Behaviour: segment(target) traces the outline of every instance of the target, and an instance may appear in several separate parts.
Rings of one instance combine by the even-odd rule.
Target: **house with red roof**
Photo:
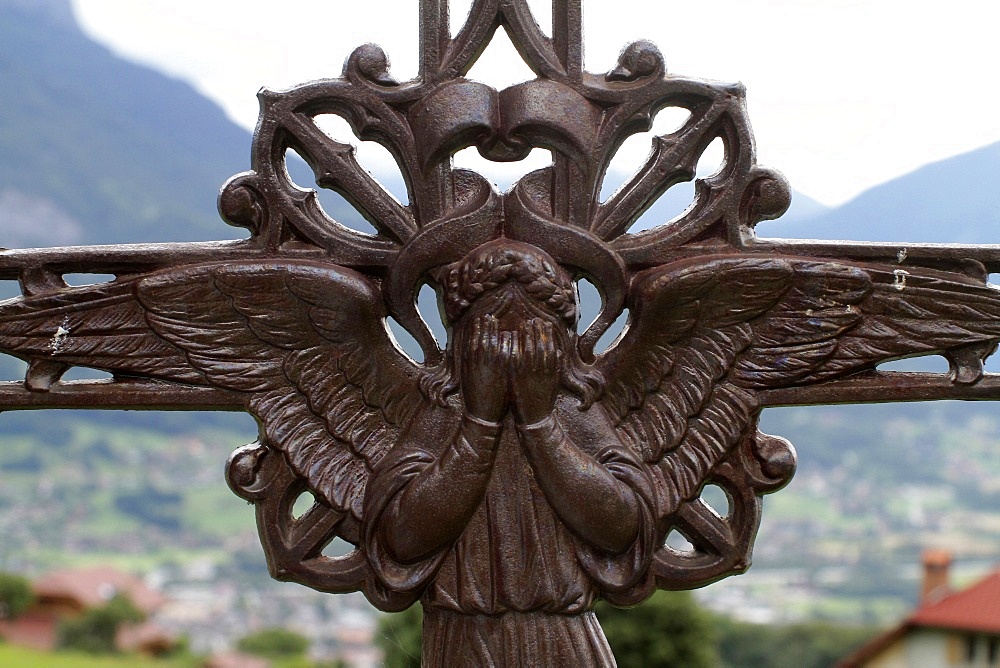
[[[995,571],[971,586],[960,591],[952,591],[948,585],[948,572],[951,562],[950,554],[942,551],[930,551],[923,554],[924,577],[920,603],[915,611],[894,628],[882,634],[857,650],[839,664],[842,668],[927,668],[1000,666],[1000,570]]]
[[[54,649],[58,639],[58,627],[61,620],[80,616],[88,610],[105,604],[118,595],[126,596],[138,610],[148,617],[159,609],[167,600],[163,595],[147,586],[141,579],[108,566],[55,571],[43,576],[31,584],[35,601],[24,614],[12,620],[0,620],[0,638],[12,644],[47,650]],[[151,621],[122,626],[115,643],[124,651],[158,654],[173,646],[175,639]]]

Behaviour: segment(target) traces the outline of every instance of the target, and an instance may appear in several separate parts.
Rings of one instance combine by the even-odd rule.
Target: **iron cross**
[[[764,496],[788,483],[797,458],[789,442],[757,431],[759,413],[768,406],[881,401],[1000,398],[1000,381],[982,370],[1000,340],[1000,292],[986,281],[1000,266],[999,246],[881,245],[757,239],[753,227],[786,211],[791,192],[780,174],[757,165],[742,88],[669,74],[658,48],[644,40],[625,47],[615,68],[602,74],[582,70],[580,0],[555,1],[551,37],[541,31],[523,0],[476,0],[462,29],[450,35],[447,0],[421,1],[421,62],[414,81],[396,81],[382,49],[369,43],[354,50],[340,77],[260,95],[260,120],[253,140],[252,169],[225,183],[218,202],[224,220],[251,233],[245,241],[17,250],[0,252],[0,278],[20,280],[23,296],[0,303],[0,348],[29,362],[24,381],[0,384],[0,404],[4,410],[68,407],[247,410],[260,422],[260,440],[235,451],[226,468],[231,489],[254,504],[271,575],[329,592],[361,591],[383,611],[423,604],[426,665],[613,665],[614,659],[591,609],[598,599],[635,605],[657,590],[700,587],[748,568]],[[645,165],[611,197],[600,200],[604,172],[619,146],[667,106],[689,112],[681,128],[657,138]],[[343,116],[359,138],[378,141],[392,153],[406,181],[409,203],[399,203],[355,160],[353,147],[325,135],[315,120],[324,113]],[[682,216],[643,232],[629,229],[666,189],[694,178],[698,158],[718,138],[726,150],[721,170],[696,182],[696,201]],[[536,78],[500,91],[464,77],[499,27],[507,32]],[[492,161],[518,161],[536,146],[551,151],[554,161],[501,193],[480,174],[453,167],[452,154],[471,145]],[[368,236],[340,224],[287,175],[289,150],[305,158],[319,187],[339,192],[378,232]],[[884,360],[940,353],[952,362],[948,375],[877,371]],[[415,296],[424,284],[434,288],[449,332],[437,342],[416,308]],[[580,332],[577,281],[583,277],[599,288],[603,307],[593,324]],[[396,347],[386,328],[392,317],[417,340],[424,356],[419,364]],[[73,365],[108,370],[114,380],[62,382]],[[706,484],[720,486],[730,499],[725,517],[700,499]],[[64,273],[113,273],[110,282],[68,288]],[[595,344],[624,313],[628,327],[609,348]],[[355,547],[346,557],[326,557],[322,550],[337,537]],[[670,531],[682,532],[694,548],[683,552],[664,544]],[[316,502],[297,518],[291,506],[306,491]]]

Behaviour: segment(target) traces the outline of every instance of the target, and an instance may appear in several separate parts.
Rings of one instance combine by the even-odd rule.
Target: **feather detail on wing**
[[[884,360],[1000,341],[1000,291],[956,274],[914,269],[902,276],[896,268],[810,261],[791,258],[742,258],[720,256],[680,261],[637,275],[631,294],[632,319],[625,336],[596,362],[610,383],[602,403],[622,435],[654,468],[667,513],[697,496],[709,473],[751,429],[758,407],[755,393],[761,389],[817,382],[873,367]]]
[[[153,333],[145,321],[145,311],[134,295],[134,281],[110,283],[69,289],[55,294],[13,299],[0,303],[0,349],[29,361],[48,361],[93,367],[125,374],[149,375],[168,380],[200,385],[207,384],[204,375],[190,364],[182,351]],[[87,307],[82,311],[79,306],[84,303]]]
[[[949,352],[955,348],[1000,341],[1000,290],[960,275],[915,268],[905,270],[876,266],[858,266],[796,261],[794,285],[779,305],[754,325],[755,337],[751,350],[738,362],[737,382],[745,387],[757,389],[813,383],[872,368],[881,362],[908,356]]]
[[[652,467],[662,505],[661,514],[673,512],[682,502],[696,497],[708,473],[740,439],[756,408],[754,395],[730,382],[734,366],[754,338],[750,323],[778,303],[790,286],[795,271],[787,262],[770,259],[728,260],[725,272],[713,263],[683,262],[638,275],[632,291],[632,321],[623,339],[597,362],[610,382],[603,403],[625,440],[638,450]]]
[[[317,496],[335,509],[351,512],[358,520],[369,471],[395,441],[398,430],[407,424],[423,399],[417,388],[417,368],[394,347],[385,328],[381,296],[371,280],[351,270],[315,263],[286,261],[205,264],[154,273],[139,278],[65,291],[56,295],[20,298],[0,304],[0,348],[27,359],[49,360],[104,369],[112,372],[222,388],[246,393],[248,409],[258,417],[270,444],[284,453],[293,470],[304,478]]]

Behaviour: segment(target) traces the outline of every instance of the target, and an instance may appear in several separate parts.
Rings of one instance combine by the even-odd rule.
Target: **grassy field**
[[[201,668],[204,664],[204,657],[189,655],[177,658],[157,659],[136,655],[99,656],[90,654],[64,651],[44,652],[4,644],[0,641],[0,665],[4,668]],[[303,656],[271,660],[273,668],[320,668],[337,665],[336,663],[316,663]]]
[[[196,658],[175,659],[154,659],[133,655],[111,656],[97,656],[83,653],[65,652],[44,652],[8,645],[0,644],[0,666],[7,668],[192,668],[201,665],[201,660]]]

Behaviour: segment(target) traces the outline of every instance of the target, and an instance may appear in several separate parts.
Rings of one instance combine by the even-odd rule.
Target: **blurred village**
[[[0,573],[0,664],[42,666],[104,665],[195,666],[219,668],[419,666],[419,619],[409,615],[391,617],[377,613],[358,595],[326,596],[300,587],[276,585],[253,590],[216,582],[210,567],[169,573],[159,569],[141,578],[108,566],[53,571],[33,580]],[[603,621],[619,659],[650,657],[648,665],[717,666],[967,667],[996,665],[1000,659],[1000,568],[962,589],[952,585],[952,554],[930,549],[923,554],[917,607],[896,622],[884,627],[855,628],[801,624],[764,625],[723,619],[724,611],[708,612],[692,601],[667,604],[655,598],[633,613],[611,615]],[[673,618],[657,626],[656,608]]]

